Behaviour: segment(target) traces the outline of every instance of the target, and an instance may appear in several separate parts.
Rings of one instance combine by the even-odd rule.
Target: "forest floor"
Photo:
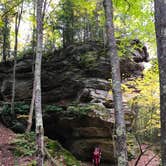
[[[14,139],[16,136],[16,134],[8,128],[4,126],[4,125],[0,123],[0,166],[27,166],[28,164],[33,158],[27,157],[21,157],[17,159],[15,159],[13,154],[12,151],[12,146],[11,144]]]
[[[5,127],[0,123],[0,166],[14,166],[14,158],[12,152],[10,150],[10,142],[15,138],[15,134],[9,129]]]
[[[14,165],[21,166],[21,165],[26,166],[32,159],[33,158],[26,157],[17,159],[17,160],[15,159],[11,150],[12,149],[11,144],[12,140],[16,137],[16,134],[12,131],[0,123],[0,166],[16,166]],[[137,166],[159,166],[160,160],[158,155],[157,157],[153,151],[149,149],[142,155],[139,161]],[[135,166],[135,163],[137,159],[135,159],[129,162],[129,166]],[[92,166],[92,164],[90,163],[85,163],[84,166]],[[146,145],[142,145],[142,150],[144,150],[146,149]],[[101,166],[109,166],[107,165],[102,165],[102,163],[101,162]]]

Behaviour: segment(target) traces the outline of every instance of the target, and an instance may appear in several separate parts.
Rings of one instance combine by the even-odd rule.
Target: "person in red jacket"
[[[93,153],[92,161],[94,166],[99,166],[100,165],[101,153],[101,149],[99,147],[95,147]]]

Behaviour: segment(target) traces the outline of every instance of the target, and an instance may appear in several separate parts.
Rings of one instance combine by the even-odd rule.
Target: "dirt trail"
[[[13,132],[9,129],[5,127],[0,122],[0,166],[14,166],[14,158],[12,152],[10,150],[10,146],[11,140],[13,140],[15,136],[14,132]]]
[[[160,160],[159,156],[155,154],[152,150],[148,149],[141,157],[139,161],[137,166],[159,166],[160,162]],[[135,160],[131,160],[129,163],[129,166],[134,166],[137,159],[133,159]],[[141,145],[143,151],[146,149],[147,145]]]

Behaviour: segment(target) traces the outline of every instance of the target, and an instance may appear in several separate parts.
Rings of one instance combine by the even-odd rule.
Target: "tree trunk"
[[[33,86],[33,90],[31,103],[30,110],[28,118],[28,123],[27,127],[26,132],[30,132],[31,130],[32,124],[33,114],[35,99],[35,82],[34,80]]]
[[[115,106],[115,114],[116,134],[116,151],[118,166],[127,166],[128,164],[127,156],[126,137],[126,129],[124,117],[124,113],[122,109],[122,100],[121,83],[120,70],[119,59],[117,53],[116,43],[114,35],[113,15],[113,11],[112,2],[111,0],[104,0],[104,4],[106,20],[106,26],[108,41],[108,54],[110,58],[111,67],[112,75],[112,87],[113,95]]]
[[[35,108],[36,126],[36,135],[37,153],[37,166],[43,166],[44,164],[44,136],[43,121],[42,116],[41,99],[41,68],[42,54],[43,36],[43,23],[42,14],[43,0],[37,0],[37,46],[36,53],[35,70]]]
[[[165,105],[166,99],[166,1],[162,0],[155,0],[155,22],[156,32],[157,46],[157,50],[159,66],[159,70],[160,86],[160,109],[161,127],[161,153],[162,165],[165,166],[166,166],[166,103]]]
[[[14,58],[13,73],[13,79],[12,90],[12,94],[11,109],[11,113],[14,117],[15,112],[14,114],[14,108],[15,94],[15,87],[16,79],[15,81],[16,69],[16,62],[17,52],[18,38],[18,30],[17,25],[18,15],[17,13],[15,20],[15,39],[14,54]]]
[[[32,67],[32,71],[34,74],[35,67],[34,63],[35,65],[35,55],[36,41],[36,26],[34,22],[33,21],[33,26],[32,39],[32,48],[33,56],[32,54],[33,58]],[[36,10],[36,3],[37,2],[33,1],[33,18],[35,19],[36,18],[35,14]]]
[[[3,20],[2,20],[4,24],[2,30],[3,42],[2,57],[2,61],[5,62],[6,62],[6,57],[9,56],[10,42],[9,40],[10,34],[9,20],[7,15],[5,15]]]
[[[28,124],[26,130],[26,132],[30,132],[31,130],[32,125],[33,113],[34,109],[35,97],[35,81],[34,79],[33,85],[33,89],[31,102],[29,114],[28,119]],[[36,25],[33,21],[33,26],[32,41],[32,50],[33,54],[32,57],[33,55],[32,68],[32,72],[34,75],[35,68],[35,64],[34,66],[35,62],[35,55],[36,39]],[[33,17],[35,20],[36,16],[36,1],[33,1]]]
[[[23,9],[23,2],[25,1],[22,1],[20,12],[19,14],[19,11],[17,12],[15,20],[15,38],[14,53],[14,58],[13,73],[13,79],[12,90],[12,94],[11,109],[11,114],[14,116],[15,115],[14,110],[15,94],[15,89],[16,79],[15,81],[16,73],[16,65],[17,61],[16,60],[17,56],[18,42],[18,36],[19,28],[21,20],[22,13]]]

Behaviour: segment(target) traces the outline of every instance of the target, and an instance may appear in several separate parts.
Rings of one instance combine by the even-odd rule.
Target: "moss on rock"
[[[36,151],[35,146],[35,133],[31,132],[32,133],[18,134],[17,136],[13,142],[12,143],[13,149],[12,149],[14,154],[16,158],[22,157],[26,157],[28,156],[30,157],[35,156]],[[46,137],[45,138],[45,147],[46,147],[48,151],[55,160],[58,160],[59,163],[62,163],[66,165],[67,166],[80,166],[80,162],[68,151],[62,147],[59,143],[59,142],[52,140]],[[28,163],[28,166],[35,166],[36,164],[37,163],[33,160]],[[47,162],[46,160],[45,162]]]

